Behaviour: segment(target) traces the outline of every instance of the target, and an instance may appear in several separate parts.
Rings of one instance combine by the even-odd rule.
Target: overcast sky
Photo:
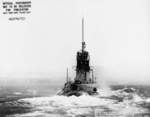
[[[105,79],[114,81],[129,82],[150,82],[150,0],[44,0],[33,0],[31,14],[26,15],[26,20],[20,21],[9,21],[7,15],[0,15],[0,77],[6,78],[23,77],[39,77],[41,78],[46,77],[53,78],[54,76],[60,78],[64,77],[66,73],[66,69],[68,66],[70,76],[74,78],[74,72],[71,66],[75,66],[76,62],[75,63],[76,52],[81,49],[81,20],[83,16],[85,20],[85,40],[87,45],[86,48],[90,53],[91,57],[91,65],[95,67],[95,73],[99,79]]]

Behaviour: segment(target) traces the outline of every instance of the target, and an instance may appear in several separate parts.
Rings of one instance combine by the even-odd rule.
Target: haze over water
[[[142,114],[146,114],[150,112],[149,110],[150,104],[150,86],[136,85],[125,86],[123,85],[116,85],[110,86],[102,84],[104,85],[100,87],[99,91],[99,95],[94,96],[90,96],[85,94],[79,97],[73,96],[68,97],[64,96],[59,96],[55,94],[60,90],[61,86],[59,85],[58,84],[57,88],[53,86],[39,85],[24,87],[19,87],[15,86],[4,88],[4,87],[0,89],[1,93],[0,100],[0,116],[9,117],[39,117],[37,116],[44,117],[95,117],[104,116],[108,117],[112,116],[127,117],[133,116],[135,113],[135,117],[142,117]]]
[[[95,71],[99,74],[101,79],[102,79],[120,82],[148,83],[150,78],[150,40],[149,42],[150,36],[150,22],[149,17],[150,5],[149,0],[111,0],[62,0],[53,0],[45,1],[40,0],[36,1],[32,1],[32,9],[31,14],[27,15],[25,21],[10,21],[7,19],[10,15],[0,15],[1,20],[0,25],[1,38],[0,43],[0,51],[1,55],[0,60],[0,78],[4,80],[18,78],[39,78],[48,77],[51,79],[57,78],[61,80],[61,77],[65,76],[67,66],[68,67],[70,76],[73,76],[72,67],[76,65],[75,57],[77,51],[81,49],[81,21],[83,16],[85,20],[85,41],[87,45],[86,48],[90,53],[91,61],[92,66],[96,67]]]

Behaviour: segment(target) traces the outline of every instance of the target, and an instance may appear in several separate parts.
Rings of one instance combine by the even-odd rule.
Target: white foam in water
[[[129,94],[127,95],[124,91],[121,95],[119,92],[120,91],[114,91],[108,90],[106,91],[101,89],[100,92],[102,93],[98,96],[94,96],[84,95],[78,97],[74,96],[67,97],[65,96],[59,96],[57,95],[49,97],[41,97],[29,98],[18,100],[21,101],[22,101],[30,103],[33,107],[33,112],[30,113],[17,115],[17,117],[35,117],[39,116],[44,117],[54,117],[58,116],[65,117],[69,116],[70,117],[74,117],[82,115],[86,115],[86,116],[90,117],[94,116],[95,109],[101,109],[106,112],[108,111],[112,112],[116,112],[125,116],[129,114],[131,115],[135,113],[142,113],[146,111],[146,110],[138,105],[136,104],[143,101],[145,99],[143,99],[139,96],[136,94]],[[121,102],[115,99],[109,98],[103,98],[106,97],[110,97],[113,95],[118,95],[118,97],[126,95],[126,96],[130,95],[128,96],[132,95],[133,98],[132,99],[128,98],[124,98]],[[148,99],[144,101],[150,102],[150,99]]]

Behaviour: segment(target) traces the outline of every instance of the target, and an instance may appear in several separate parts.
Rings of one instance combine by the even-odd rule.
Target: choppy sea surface
[[[46,93],[48,95],[41,94],[43,95],[38,95],[36,90],[31,89],[23,90],[24,89],[17,90],[12,88],[8,89],[0,89],[1,94],[0,101],[0,117],[150,117],[150,86],[129,86],[117,85],[119,86],[114,86],[102,88],[99,89],[99,95],[93,96],[86,95],[86,94],[78,97],[74,96],[67,97],[65,96],[59,96],[55,93],[59,90],[57,89],[48,89],[50,94]]]

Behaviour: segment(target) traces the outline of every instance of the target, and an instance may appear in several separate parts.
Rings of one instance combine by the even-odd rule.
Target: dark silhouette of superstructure
[[[90,57],[88,51],[85,50],[86,46],[85,42],[84,41],[84,19],[82,19],[82,47],[81,51],[78,51],[76,57],[77,64],[76,67],[75,72],[76,70],[76,75],[74,79],[74,81],[70,81],[68,77],[68,68],[67,71],[67,80],[64,86],[64,87],[61,92],[57,93],[60,95],[65,95],[69,96],[74,95],[79,96],[83,94],[84,93],[88,93],[86,94],[92,95],[97,94],[96,81],[96,79],[93,74],[93,69],[91,69],[90,64]]]

